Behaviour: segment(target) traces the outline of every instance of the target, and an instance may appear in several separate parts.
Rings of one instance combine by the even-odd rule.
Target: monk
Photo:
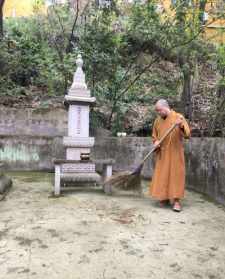
[[[184,197],[185,179],[185,166],[183,144],[183,138],[190,138],[190,129],[184,117],[170,108],[167,101],[161,98],[155,105],[155,110],[159,116],[157,118],[154,123],[152,137],[154,146],[157,147],[156,152],[156,162],[153,177],[150,186],[150,195],[159,201],[161,206],[165,205],[171,202],[173,210],[178,212],[181,211],[181,205],[180,200]],[[159,146],[159,140],[171,126],[176,123],[177,126],[167,137]]]

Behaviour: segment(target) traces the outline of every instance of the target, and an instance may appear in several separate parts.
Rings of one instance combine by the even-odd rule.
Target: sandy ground
[[[0,202],[0,279],[56,279],[148,279],[152,278],[163,279],[207,278],[212,279],[225,278],[225,209],[208,201],[198,194],[189,191],[183,204],[183,212],[175,213],[169,208],[159,208],[155,202],[146,196],[142,198],[132,195],[105,196],[101,190],[88,190],[68,192],[61,198],[51,198],[52,184],[52,176],[44,173],[13,174],[14,187],[4,201]]]

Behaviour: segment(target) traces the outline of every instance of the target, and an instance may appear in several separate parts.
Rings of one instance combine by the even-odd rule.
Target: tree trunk
[[[0,0],[0,37],[3,37],[3,8],[5,0]]]
[[[192,96],[192,92],[193,76],[189,66],[186,65],[183,70],[183,87],[181,99],[182,103],[183,110],[186,118],[188,118],[190,121],[192,118],[192,101],[191,103]]]
[[[204,23],[204,14],[207,2],[207,0],[200,0],[199,7],[199,20],[203,25]]]
[[[0,37],[3,37],[3,17],[2,8],[0,11]]]

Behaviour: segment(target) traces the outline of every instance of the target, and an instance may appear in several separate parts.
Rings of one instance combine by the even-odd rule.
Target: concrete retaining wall
[[[40,136],[42,137],[34,136],[13,136],[0,136],[0,161],[3,161],[5,169],[10,170],[53,170],[52,158],[63,158],[65,153],[62,144],[62,137],[48,137]]]
[[[188,187],[202,193],[206,194],[215,200],[225,205],[225,138],[192,138],[186,146],[185,150],[186,156],[186,161],[187,175],[186,175]]]
[[[9,135],[16,136],[14,135],[22,136],[20,135],[35,136],[48,136],[46,137],[62,136],[67,133],[67,113],[64,109],[60,108],[51,109],[43,108],[38,109],[26,108],[17,109],[13,108],[8,108],[0,105],[0,136]]]
[[[64,151],[62,145],[62,138],[67,132],[67,112],[61,108],[57,108],[50,110],[46,108],[33,109],[31,108],[19,109],[3,107],[0,107],[0,161],[4,161],[6,169],[13,170],[48,170],[52,169],[52,157],[60,157],[64,156]]]

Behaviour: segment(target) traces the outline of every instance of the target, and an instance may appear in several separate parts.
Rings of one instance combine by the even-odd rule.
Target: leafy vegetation
[[[95,4],[87,6],[81,9],[78,0],[73,8],[69,5],[54,5],[49,8],[47,15],[42,14],[37,3],[35,7],[35,16],[27,18],[12,18],[5,21],[4,27],[5,31],[0,43],[0,94],[14,96],[38,94],[45,96],[63,96],[70,86],[75,68],[75,62],[78,52],[82,53],[85,64],[84,69],[87,76],[88,85],[97,99],[98,109],[92,112],[93,122],[115,131],[126,128],[129,132],[130,127],[124,122],[128,113],[133,107],[144,104],[149,106],[151,112],[154,101],[161,97],[169,97],[172,102],[176,101],[180,102],[182,110],[189,119],[193,120],[193,113],[191,102],[194,81],[198,65],[202,63],[211,63],[216,56],[218,71],[224,77],[224,46],[217,48],[204,41],[201,35],[204,29],[202,18],[206,1],[199,1],[189,6],[188,1],[178,0],[171,13],[158,11],[157,1],[147,1],[143,4],[136,0],[129,8],[113,1],[110,7],[99,8]],[[220,78],[218,89],[224,91],[224,78]],[[145,127],[151,120],[150,113],[146,120]]]

